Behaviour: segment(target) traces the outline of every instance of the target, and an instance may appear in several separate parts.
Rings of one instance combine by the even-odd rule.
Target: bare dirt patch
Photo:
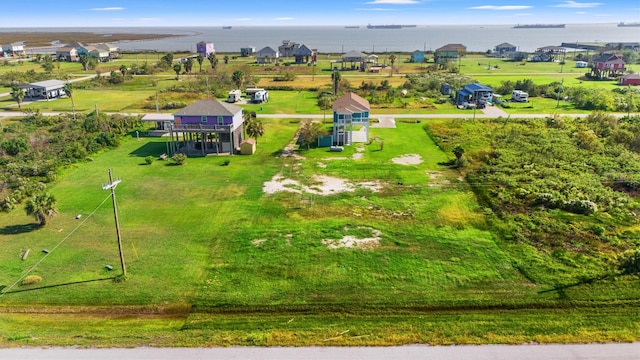
[[[444,175],[440,172],[438,171],[427,171],[426,173],[427,175],[431,181],[428,185],[430,187],[439,187],[441,186],[450,184],[450,180],[446,179],[442,179],[440,178]]]
[[[406,154],[399,157],[393,158],[392,161],[397,164],[406,165],[417,165],[422,163],[423,162],[421,156],[417,154]]]
[[[252,241],[252,244],[255,246],[259,246],[268,240],[265,239],[256,239]]]
[[[331,249],[345,248],[370,249],[374,248],[380,245],[381,235],[381,231],[372,228],[372,236],[367,238],[358,238],[349,235],[345,236],[341,239],[323,239],[322,243]]]
[[[267,194],[272,194],[284,191],[298,193],[310,193],[320,195],[327,195],[344,192],[352,192],[359,188],[366,188],[373,192],[381,191],[382,185],[376,182],[370,182],[352,183],[344,179],[324,175],[316,176],[311,180],[315,183],[311,185],[305,185],[296,180],[286,178],[280,174],[276,174],[271,180],[263,184],[263,191]]]

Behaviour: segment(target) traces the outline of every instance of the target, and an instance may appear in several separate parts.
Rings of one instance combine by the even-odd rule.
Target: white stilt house
[[[368,142],[369,134],[369,119],[370,105],[368,101],[354,93],[349,92],[334,102],[333,111],[334,111],[333,126],[333,141],[335,145],[349,145],[355,142]]]

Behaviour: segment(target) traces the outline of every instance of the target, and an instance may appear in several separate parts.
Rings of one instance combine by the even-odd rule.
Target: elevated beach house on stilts
[[[237,152],[242,141],[243,111],[238,106],[216,100],[201,100],[191,104],[174,114],[174,119],[170,129],[170,143],[169,150],[171,154],[178,153],[184,153],[188,155],[200,155],[205,156],[211,154],[224,155],[232,155]]]
[[[333,122],[333,141],[335,145],[349,145],[355,142],[368,142],[369,132],[369,119],[370,105],[368,101],[354,93],[350,92],[335,101],[333,108],[334,113]]]

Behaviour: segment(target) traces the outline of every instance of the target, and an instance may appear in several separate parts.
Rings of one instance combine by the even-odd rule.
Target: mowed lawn
[[[290,142],[299,124],[276,120],[266,123],[266,135],[258,141],[258,152],[253,156],[189,158],[185,166],[169,166],[165,160],[144,166],[144,157],[160,155],[166,151],[165,139],[129,139],[118,149],[95,156],[92,161],[66,171],[51,190],[58,200],[60,213],[44,228],[33,228],[33,221],[20,208],[1,217],[0,286],[10,286],[27,270],[43,259],[32,272],[44,279],[37,285],[13,287],[2,299],[3,304],[142,305],[194,304],[198,307],[275,307],[317,306],[331,308],[373,306],[396,307],[444,304],[487,304],[536,301],[536,297],[525,299],[537,290],[511,266],[512,260],[498,247],[492,234],[485,229],[474,198],[457,173],[437,165],[449,158],[430,141],[419,124],[399,124],[397,129],[371,129],[371,145],[360,144],[337,154],[320,148],[299,152],[305,158],[277,157],[286,144]],[[265,194],[262,186],[277,174],[300,183],[289,188],[321,186],[315,175],[326,175],[355,183],[372,182],[382,186],[378,193],[356,185],[354,192],[332,193],[328,196],[285,192]],[[101,189],[109,167],[122,182],[116,189],[122,235],[129,276],[126,282],[115,282],[109,279],[120,272],[113,215],[108,192]],[[378,243],[371,243],[362,248],[329,248],[350,236],[355,239],[377,238]],[[409,165],[393,163],[392,159],[411,155],[423,162]],[[21,251],[31,250],[26,260],[20,260]],[[104,265],[114,266],[109,272]]]

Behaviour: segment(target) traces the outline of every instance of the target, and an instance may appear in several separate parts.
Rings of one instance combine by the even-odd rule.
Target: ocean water
[[[105,42],[113,33],[168,33],[182,36],[163,39],[125,42],[116,43],[122,50],[195,51],[196,43],[201,41],[213,42],[217,52],[239,52],[241,47],[252,46],[259,50],[267,45],[275,49],[285,40],[289,40],[306,45],[323,53],[347,52],[353,50],[370,53],[378,53],[395,51],[406,52],[417,50],[434,50],[449,43],[460,43],[466,46],[468,51],[477,52],[492,49],[497,45],[506,42],[513,44],[521,51],[531,52],[540,47],[547,46],[558,46],[563,42],[571,43],[580,42],[598,43],[617,42],[640,42],[640,27],[618,27],[613,23],[607,24],[567,24],[565,28],[553,28],[515,29],[510,25],[465,25],[435,26],[419,25],[414,28],[390,29],[367,29],[365,25],[355,29],[335,26],[316,26],[312,27],[286,26],[253,27],[249,26],[234,27],[230,30],[219,27],[163,27],[145,28],[141,27],[121,28],[42,28],[16,29],[2,28],[0,32],[17,31],[89,31],[105,34]]]

